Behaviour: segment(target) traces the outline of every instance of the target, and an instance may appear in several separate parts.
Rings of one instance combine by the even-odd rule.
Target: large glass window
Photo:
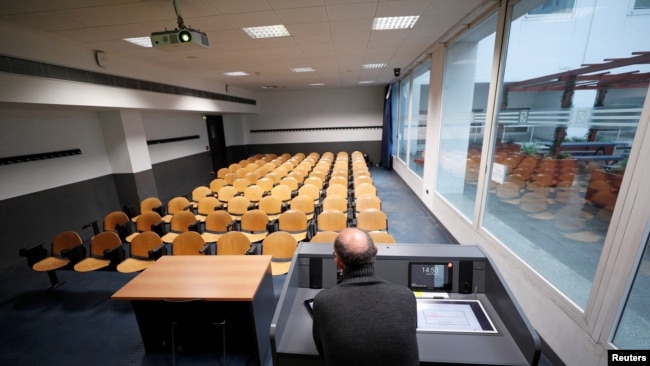
[[[398,158],[403,161],[407,161],[408,141],[407,143],[408,119],[408,114],[409,112],[408,103],[410,91],[410,78],[406,77],[400,82],[399,105],[398,136],[397,144],[398,154]]]
[[[408,165],[411,170],[421,177],[423,176],[424,153],[426,134],[430,73],[430,62],[426,62],[414,71],[411,93],[410,120],[408,135],[410,136],[409,141],[409,154]]]
[[[440,142],[436,191],[468,218],[472,218],[474,208],[483,140],[484,127],[488,98],[488,93],[494,46],[497,18],[496,14],[484,21],[459,39],[447,46],[444,70]]]
[[[528,17],[553,4],[524,0],[514,4],[507,43],[507,52],[492,143],[494,153],[489,161],[491,188],[487,196],[483,226],[579,306],[585,307],[618,196],[627,160],[647,91],[650,49],[646,38],[638,35],[650,32],[648,17],[628,16],[629,1],[576,2],[573,17],[540,16]]]

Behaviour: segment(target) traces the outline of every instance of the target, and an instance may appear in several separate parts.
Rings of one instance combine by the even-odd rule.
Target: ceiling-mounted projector
[[[169,31],[151,32],[151,42],[153,47],[168,50],[187,50],[193,48],[209,47],[208,39],[206,34],[202,32],[189,28],[182,28]]]

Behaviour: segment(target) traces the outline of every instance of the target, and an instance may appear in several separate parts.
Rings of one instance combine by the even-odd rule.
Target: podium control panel
[[[408,287],[414,292],[417,300],[418,319],[417,334],[421,365],[453,364],[464,365],[538,365],[542,343],[492,262],[480,247],[472,245],[436,244],[393,244],[380,246],[375,264],[376,275],[384,280]],[[331,243],[300,243],[292,261],[271,325],[271,346],[274,365],[324,365],[323,360],[318,354],[313,340],[308,302],[320,291],[337,285],[338,276],[336,266],[333,260]]]

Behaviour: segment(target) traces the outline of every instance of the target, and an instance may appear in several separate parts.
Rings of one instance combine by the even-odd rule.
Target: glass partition
[[[489,160],[490,189],[486,200],[483,226],[584,310],[587,301],[624,174],[628,155],[633,142],[648,86],[650,47],[644,34],[650,33],[650,24],[646,17],[632,16],[627,1],[563,2],[568,6],[554,7],[555,1],[524,0],[515,4],[511,12],[502,82],[492,144],[494,153]]]
[[[398,138],[397,142],[398,150],[398,158],[405,162],[407,161],[408,141],[407,143],[408,119],[408,114],[409,112],[408,103],[410,91],[410,79],[407,75],[400,83],[399,102],[398,110],[399,108],[398,133]]]
[[[409,131],[409,156],[408,165],[410,169],[416,173],[419,177],[423,176],[424,153],[426,134],[428,107],[428,101],[430,77],[430,62],[426,62],[415,70],[413,74],[413,78],[411,96],[411,107]]]
[[[442,114],[436,191],[470,220],[473,215],[481,156],[485,119],[497,21],[497,14],[494,14],[447,47],[444,70],[442,105]]]

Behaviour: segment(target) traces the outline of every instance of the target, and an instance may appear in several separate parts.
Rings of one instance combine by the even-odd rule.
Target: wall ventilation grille
[[[345,127],[327,127],[305,128],[281,129],[268,129],[250,130],[250,133],[276,133],[299,132],[327,131],[350,130],[362,130],[377,129],[381,130],[383,126],[347,126]]]
[[[9,165],[37,161],[58,158],[71,156],[83,154],[80,149],[69,149],[71,150],[66,150],[50,152],[25,155],[9,157],[0,158],[0,165]]]
[[[0,55],[0,72],[4,72],[25,75],[78,82],[107,86],[170,94],[187,96],[252,105],[256,105],[256,100],[176,86],[130,78],[66,67],[38,62]]]
[[[191,136],[177,137],[173,138],[163,139],[151,140],[147,140],[147,145],[152,145],[169,143],[181,141],[195,139],[197,139],[201,136],[197,135],[193,135]]]

